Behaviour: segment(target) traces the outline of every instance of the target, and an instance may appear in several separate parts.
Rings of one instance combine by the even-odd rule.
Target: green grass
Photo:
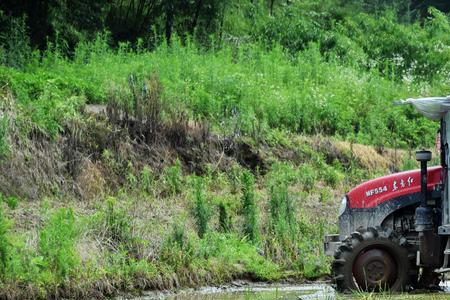
[[[147,78],[156,73],[163,87],[163,105],[167,111],[185,111],[193,118],[206,118],[221,131],[225,133],[240,131],[264,139],[270,128],[283,129],[296,133],[334,135],[362,143],[378,145],[416,146],[420,144],[431,145],[437,125],[417,116],[411,108],[393,106],[393,101],[410,97],[447,94],[449,90],[441,81],[413,83],[390,80],[375,70],[366,70],[346,65],[338,61],[325,60],[317,46],[312,44],[304,51],[291,56],[278,46],[269,51],[257,44],[247,44],[237,48],[226,46],[219,50],[205,52],[192,45],[182,46],[175,41],[170,49],[164,45],[152,52],[136,53],[131,50],[111,50],[107,48],[101,51],[92,46],[80,45],[89,56],[85,59],[77,58],[78,50],[73,61],[62,58],[44,58],[41,62],[35,61],[22,71],[0,66],[0,83],[11,88],[18,100],[17,104],[27,120],[31,120],[31,124],[52,137],[62,130],[66,119],[77,118],[77,111],[83,103],[106,103],[110,97],[110,91],[127,85],[127,77],[133,73],[139,78]]]
[[[181,190],[179,194],[159,194],[168,190],[165,185],[156,184],[150,196],[147,191],[147,185],[136,185],[120,191],[116,196],[99,199],[87,211],[74,208],[51,208],[56,204],[61,206],[62,199],[49,199],[43,202],[39,211],[31,211],[41,215],[44,220],[37,233],[37,246],[25,243],[34,233],[16,227],[7,216],[13,216],[15,211],[22,211],[27,204],[19,201],[14,209],[2,203],[6,214],[0,215],[0,258],[2,278],[0,284],[6,293],[17,290],[5,288],[26,284],[33,288],[35,298],[50,295],[63,286],[76,295],[82,288],[88,292],[98,283],[108,282],[118,289],[131,291],[136,289],[170,287],[175,273],[178,284],[185,286],[225,283],[235,278],[248,278],[265,281],[275,281],[288,276],[314,278],[322,276],[328,272],[328,262],[324,257],[321,249],[322,237],[325,231],[332,230],[330,224],[313,222],[307,215],[290,207],[299,197],[286,189],[286,182],[302,187],[296,176],[296,167],[279,164],[270,174],[270,180],[251,175],[248,171],[244,171],[241,180],[243,188],[234,195],[224,196],[222,191],[232,191],[232,183],[228,183],[225,174],[216,173],[199,177],[181,177],[182,182],[197,182],[191,188]],[[180,219],[168,212],[166,218],[172,218],[158,234],[162,240],[159,250],[152,248],[154,243],[146,234],[159,232],[148,224],[149,206],[157,205],[149,202],[155,194],[164,209],[171,211],[171,206],[177,206],[179,197],[192,200],[191,212]],[[282,186],[269,192],[264,186],[266,181]],[[166,182],[166,175],[162,174],[158,182]],[[271,214],[271,220],[266,220],[263,216],[267,213]],[[216,210],[209,201],[220,204]],[[278,253],[283,253],[283,260],[279,259]],[[268,251],[270,247],[280,252]],[[266,211],[271,206],[272,212]]]

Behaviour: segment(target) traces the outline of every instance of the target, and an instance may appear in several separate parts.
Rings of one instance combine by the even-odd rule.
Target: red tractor
[[[416,151],[416,158],[420,163],[421,169],[394,174],[368,181],[358,186],[346,194],[342,201],[339,213],[339,234],[325,236],[325,253],[334,256],[332,267],[334,285],[339,292],[388,290],[396,292],[417,288],[438,288],[443,273],[450,271],[450,204],[448,168],[450,157],[449,147],[450,141],[450,96],[445,98],[428,98],[403,100],[400,104],[411,104],[421,113],[428,118],[440,121],[440,142],[441,166],[427,168],[427,162],[431,160],[431,151]]]

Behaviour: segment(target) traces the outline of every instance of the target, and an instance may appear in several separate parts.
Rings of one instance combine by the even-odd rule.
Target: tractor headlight
[[[339,216],[340,216],[345,212],[347,205],[347,198],[345,195],[341,201],[340,207],[339,210]]]

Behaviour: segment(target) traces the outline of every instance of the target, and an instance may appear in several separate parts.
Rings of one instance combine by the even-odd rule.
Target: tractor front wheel
[[[400,240],[391,230],[379,230],[372,228],[355,232],[345,240],[335,252],[335,259],[332,266],[334,276],[333,280],[339,292],[364,291],[369,292],[387,290],[394,292],[400,292],[405,290],[410,277],[410,264],[408,256],[408,250],[400,245]]]

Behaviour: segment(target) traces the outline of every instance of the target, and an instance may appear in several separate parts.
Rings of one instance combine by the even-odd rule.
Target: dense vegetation
[[[394,99],[449,94],[450,29],[449,6],[438,1],[232,1],[91,1],[69,0],[65,1],[1,1],[0,6],[0,297],[83,297],[115,294],[120,291],[169,288],[226,282],[235,278],[274,280],[286,277],[315,278],[328,274],[328,263],[320,248],[324,231],[333,231],[340,197],[352,185],[379,174],[415,166],[406,150],[433,146],[437,124],[418,116],[411,107],[393,106]]]

